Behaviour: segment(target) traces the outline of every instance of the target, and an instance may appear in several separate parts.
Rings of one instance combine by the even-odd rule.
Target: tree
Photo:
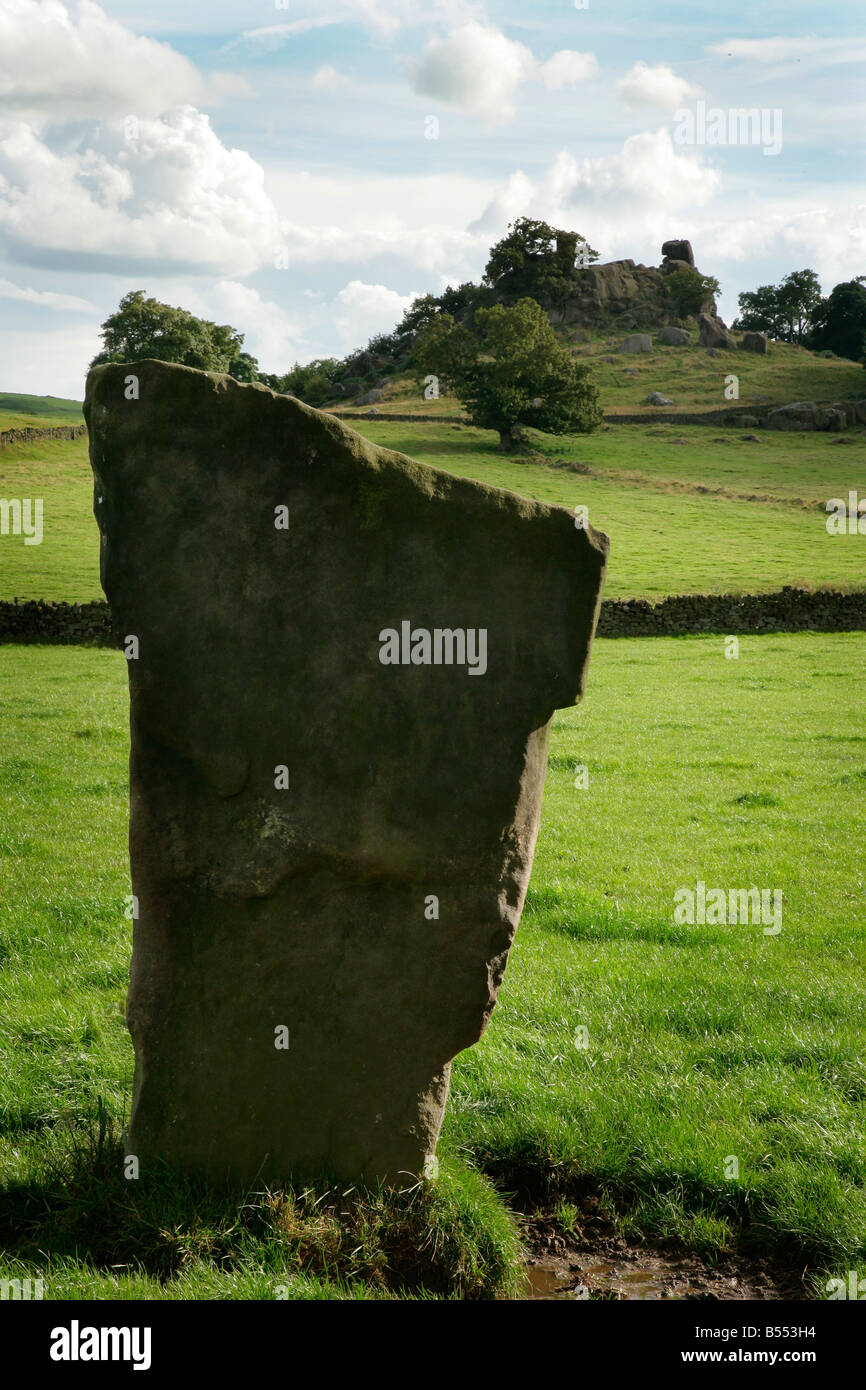
[[[782,311],[779,301],[777,286],[765,285],[752,292],[743,292],[738,296],[739,316],[733,325],[733,329],[761,332],[775,339],[782,338]]]
[[[781,315],[788,341],[802,342],[813,315],[821,301],[821,287],[817,275],[811,270],[792,272],[785,276],[778,288]]]
[[[810,269],[787,274],[779,284],[762,286],[753,292],[744,292],[738,296],[740,315],[732,327],[736,329],[763,332],[776,339],[789,342],[802,342],[806,338],[821,300],[821,288],[817,275]]]
[[[219,325],[197,317],[185,310],[167,305],[153,298],[146,298],[143,289],[130,292],[121,299],[118,310],[102,324],[103,349],[93,360],[91,366],[112,362],[126,362],[149,358],[229,374],[244,382],[258,379],[258,364],[255,358],[243,351],[244,335],[228,325]]]
[[[828,298],[820,303],[814,314],[814,326],[809,338],[809,346],[815,350],[831,350],[841,357],[849,358],[855,361],[863,361],[866,354],[866,289],[860,278],[836,285]]]
[[[458,325],[450,314],[439,314],[416,345],[414,356],[421,376],[433,374],[462,400],[474,425],[499,431],[502,448],[510,451],[521,445],[523,427],[532,427],[555,434],[592,431],[603,419],[596,389],[584,364],[579,364],[557,340],[546,314],[534,299],[526,297],[510,308],[500,305],[476,310],[471,323]]]
[[[698,314],[707,303],[720,293],[721,288],[718,280],[714,277],[703,275],[692,267],[683,266],[664,277],[665,290],[672,300],[680,317],[685,317]]]
[[[326,401],[340,394],[340,388],[334,383],[334,378],[342,364],[336,359],[316,359],[303,366],[297,363],[291,371],[281,376],[262,374],[259,379],[277,393],[293,395],[307,404],[316,407],[323,405]]]
[[[499,293],[512,297],[531,297],[544,307],[560,307],[574,284],[574,273],[578,265],[585,267],[599,259],[599,255],[580,234],[557,229],[542,221],[521,217],[510,224],[507,234],[491,250],[484,277],[485,284]]]

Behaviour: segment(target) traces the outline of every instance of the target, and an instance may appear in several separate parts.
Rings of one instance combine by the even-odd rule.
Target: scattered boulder
[[[740,346],[742,350],[754,352],[762,355],[766,355],[769,349],[769,340],[766,334],[756,332],[746,332],[741,341]]]
[[[745,414],[738,417],[738,423],[745,428],[756,428],[760,426],[760,421],[758,417],[750,414]]]
[[[846,429],[847,419],[845,410],[831,406],[822,406],[815,403],[801,401],[784,405],[770,411],[766,419],[767,428],[795,432],[822,431],[836,431]]]
[[[737,344],[733,336],[721,320],[707,313],[701,313],[698,318],[701,345],[706,348],[730,350],[736,349]]]
[[[256,384],[152,360],[96,367],[88,376],[85,404],[104,587],[128,662],[131,742],[131,875],[137,905],[127,1019],[137,1055],[128,1147],[147,1174],[156,1164],[248,1184],[300,1182],[329,1171],[339,1181],[375,1183],[435,1172],[435,1148],[448,1090],[451,1058],[480,1039],[494,1007],[528,884],[539,820],[551,716],[582,694],[605,569],[607,538],[576,526],[571,512],[439,471],[369,442],[338,419]]]
[[[653,391],[647,398],[646,403],[656,406],[670,406],[676,403],[670,398],[657,391]]]
[[[384,391],[379,388],[375,388],[368,391],[357,400],[356,404],[359,406],[364,406],[376,404],[384,399]]]
[[[643,333],[635,333],[624,339],[620,345],[619,350],[622,353],[646,353],[652,351],[652,341],[650,335]]]
[[[661,249],[663,258],[684,262],[691,267],[695,267],[695,259],[691,244],[688,240],[681,240],[674,239],[664,242]]]
[[[657,337],[658,344],[673,346],[685,346],[691,343],[691,333],[687,330],[674,325],[667,325],[661,329]]]

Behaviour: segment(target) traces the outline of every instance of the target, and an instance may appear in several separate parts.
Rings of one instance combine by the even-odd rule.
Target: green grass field
[[[483,1041],[457,1059],[442,1146],[444,1181],[433,1194],[372,1198],[361,1208],[247,1194],[227,1210],[205,1194],[123,1185],[116,1121],[84,1137],[95,1114],[125,1115],[133,1053],[122,1016],[129,961],[125,665],[117,652],[0,646],[0,1033],[3,1067],[0,1137],[0,1276],[44,1276],[49,1297],[272,1298],[278,1285],[294,1298],[416,1296],[420,1287],[399,1285],[400,1242],[440,1251],[425,1273],[427,1292],[474,1298],[509,1290],[518,1251],[508,1192],[550,1204],[596,1189],[617,1209],[625,1234],[675,1238],[710,1255],[734,1247],[772,1251],[818,1278],[866,1266],[866,925],[862,847],[866,834],[866,735],[861,724],[866,634],[742,638],[738,660],[725,660],[721,637],[597,642],[585,704],[555,717],[541,831],[528,901],[499,1003]],[[727,889],[755,885],[783,892],[782,931],[768,936],[760,925],[682,926],[673,922],[674,891],[700,881]],[[578,766],[587,767],[588,787],[574,786]]]
[[[132,1186],[122,1178],[122,1135],[130,1094],[133,1054],[123,1015],[129,965],[127,810],[128,708],[124,659],[110,650],[0,646],[0,1278],[44,1277],[47,1298],[497,1298],[515,1292],[521,1257],[516,1210],[560,1211],[563,1231],[583,1196],[596,1193],[628,1238],[675,1241],[714,1260],[725,1250],[771,1254],[821,1292],[826,1276],[866,1270],[866,921],[862,851],[866,829],[866,741],[861,712],[866,633],[741,638],[738,659],[725,660],[723,637],[598,641],[583,706],[555,716],[540,837],[528,899],[498,1007],[482,1043],[457,1058],[440,1152],[442,1179],[404,1194],[238,1193],[228,1199],[155,1177]],[[535,436],[530,458],[503,456],[492,433],[442,422],[355,421],[370,439],[443,469],[568,507],[588,505],[592,523],[612,536],[607,597],[864,584],[864,537],[829,537],[822,504],[866,487],[866,433],[803,436],[659,423],[648,410],[645,425],[608,425],[589,437]],[[0,448],[0,497],[43,497],[43,545],[0,535],[0,598],[100,599],[87,439]],[[715,406],[724,371],[740,371],[742,401],[864,397],[863,369],[789,348],[711,359],[696,350],[606,361],[607,343],[577,346],[598,371],[607,410],[633,411],[651,388],[670,393],[685,410]],[[758,886],[782,892],[783,930],[770,936],[758,925],[677,925],[673,895],[700,882],[729,889]],[[74,422],[78,403],[0,395],[0,426]],[[383,407],[458,414],[455,401],[420,402],[404,382]]]
[[[835,436],[761,434],[751,443],[736,431],[717,432],[700,426],[608,426],[592,436],[561,439],[540,435],[534,460],[503,456],[492,433],[443,423],[369,421],[360,426],[368,438],[436,467],[570,508],[587,504],[592,524],[609,534],[613,543],[605,595],[612,598],[644,596],[655,599],[678,593],[771,591],[784,585],[858,587],[864,580],[862,536],[828,536],[822,506],[831,497],[845,497],[852,488],[866,495],[866,435],[851,433],[848,446],[834,445]],[[43,497],[45,538],[40,546],[24,546],[22,537],[0,536],[0,598],[41,598],[82,602],[102,597],[98,572],[98,535],[92,513],[92,482],[85,439],[0,448],[0,497]],[[590,474],[572,471],[568,462],[591,468]]]

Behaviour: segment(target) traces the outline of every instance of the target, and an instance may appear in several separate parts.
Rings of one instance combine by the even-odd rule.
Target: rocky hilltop
[[[659,267],[648,267],[629,259],[574,267],[573,288],[562,308],[549,310],[549,316],[554,326],[567,325],[586,329],[609,328],[620,330],[660,327],[680,321],[676,309],[666,291],[665,278],[681,268],[696,269],[692,246],[687,240],[668,240],[662,246],[662,261]],[[701,306],[701,312],[716,320],[718,316],[715,300],[709,296]]]

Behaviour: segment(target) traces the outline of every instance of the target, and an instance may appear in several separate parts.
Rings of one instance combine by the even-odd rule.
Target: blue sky
[[[99,325],[133,287],[241,329],[265,370],[278,371],[318,355],[341,355],[394,324],[413,295],[481,276],[489,247],[516,215],[534,215],[583,232],[604,258],[658,264],[662,239],[689,236],[700,267],[721,279],[723,315],[735,316],[737,293],[809,265],[826,287],[866,271],[866,195],[863,191],[865,13],[855,4],[640,4],[601,0],[524,5],[466,0],[342,0],[335,3],[135,0],[3,0],[0,9],[0,389],[81,396],[88,361],[99,348]],[[686,143],[685,116],[721,112],[727,143]],[[765,112],[764,144],[742,143],[726,122],[737,107]]]

